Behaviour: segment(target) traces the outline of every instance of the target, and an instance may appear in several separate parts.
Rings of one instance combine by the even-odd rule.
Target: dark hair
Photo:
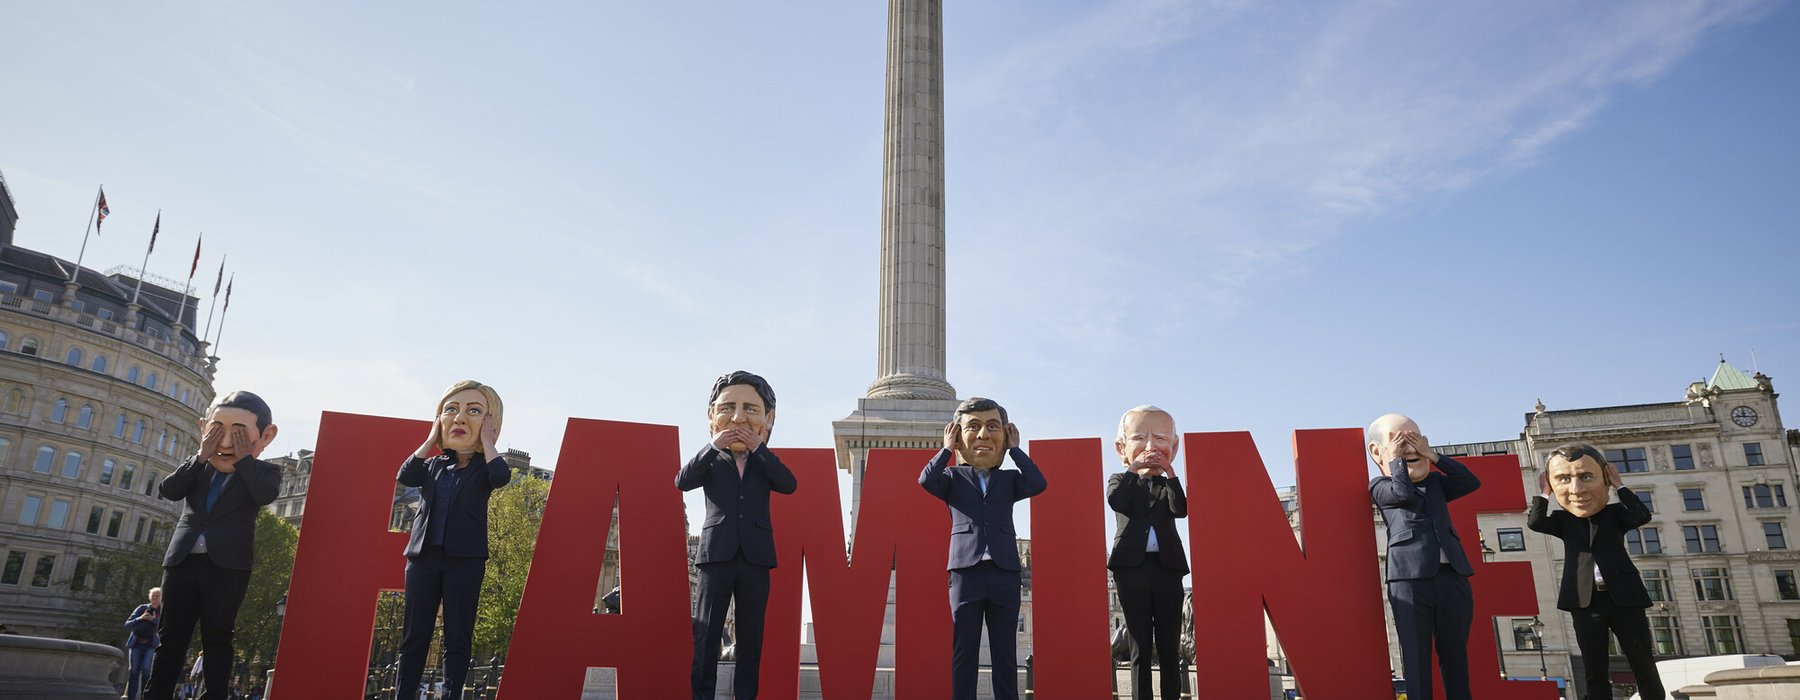
[[[954,412],[957,416],[993,410],[998,410],[1003,428],[1010,424],[1006,409],[995,401],[991,399],[980,397],[970,397],[957,406]]]
[[[1603,468],[1608,465],[1608,461],[1600,451],[1590,444],[1570,442],[1556,447],[1546,457],[1545,468],[1548,469],[1549,463],[1554,458],[1561,457],[1567,462],[1572,463],[1584,457],[1591,458],[1597,466]]]
[[[741,370],[722,375],[715,381],[708,401],[709,405],[714,402],[726,387],[734,385],[747,385],[752,387],[763,401],[765,411],[772,412],[776,407],[776,398],[772,389],[766,380],[758,375]]]
[[[272,422],[272,412],[267,403],[260,397],[252,392],[244,391],[234,391],[217,398],[213,403],[209,411],[225,408],[233,408],[245,410],[251,412],[256,418],[258,431],[265,430]]]

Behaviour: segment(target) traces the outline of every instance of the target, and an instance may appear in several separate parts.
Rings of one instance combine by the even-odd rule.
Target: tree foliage
[[[159,539],[120,547],[90,546],[85,557],[87,564],[78,568],[72,584],[72,595],[79,603],[81,613],[75,627],[67,632],[69,638],[115,646],[122,645],[127,635],[123,625],[129,614],[140,604],[147,602],[148,589],[160,585],[163,570],[162,563],[165,546]]]
[[[487,563],[479,605],[473,645],[475,664],[481,664],[496,656],[504,656],[510,642],[550,488],[550,481],[519,475],[506,487],[494,492],[489,503],[490,558]]]
[[[260,676],[273,662],[279,638],[282,619],[277,607],[287,594],[298,540],[298,530],[268,509],[259,512],[255,527],[255,558],[247,592],[238,614],[234,640],[238,656],[239,686],[246,689],[260,683],[255,681],[245,684],[242,678],[248,675]]]

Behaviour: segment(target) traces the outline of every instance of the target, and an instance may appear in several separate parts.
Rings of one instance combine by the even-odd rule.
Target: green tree
[[[255,526],[255,557],[247,591],[237,617],[234,642],[238,658],[238,687],[246,692],[251,687],[261,684],[260,679],[274,660],[282,619],[277,607],[286,596],[291,578],[299,532],[290,524],[266,508],[259,512]]]
[[[551,482],[526,475],[519,475],[507,486],[495,492],[489,502],[489,541],[490,557],[486,566],[472,648],[475,665],[485,664],[491,657],[504,656],[510,643],[523,591],[541,524]]]
[[[123,627],[125,619],[136,606],[148,601],[147,593],[150,588],[160,585],[165,544],[158,539],[119,547],[91,546],[79,561],[69,583],[73,598],[80,602],[81,614],[75,627],[67,632],[70,638],[116,646],[122,645],[127,634]]]

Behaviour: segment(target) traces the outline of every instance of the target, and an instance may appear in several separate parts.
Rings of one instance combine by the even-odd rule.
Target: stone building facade
[[[19,633],[58,636],[81,615],[75,593],[94,583],[93,551],[163,541],[178,514],[179,504],[158,498],[155,486],[199,446],[198,420],[213,397],[214,361],[190,329],[198,299],[175,289],[181,285],[148,277],[135,304],[132,300],[140,273],[118,269],[103,273],[15,245],[11,235],[17,211],[0,180],[0,324],[0,620]]]

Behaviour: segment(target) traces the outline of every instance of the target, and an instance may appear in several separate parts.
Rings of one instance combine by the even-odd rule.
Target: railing
[[[110,319],[106,319],[81,311],[75,311],[56,303],[23,297],[15,294],[0,293],[0,307],[32,313],[53,320],[64,322],[150,350],[210,381],[207,359],[196,353],[187,353],[180,347],[179,340],[171,342],[126,327]]]

